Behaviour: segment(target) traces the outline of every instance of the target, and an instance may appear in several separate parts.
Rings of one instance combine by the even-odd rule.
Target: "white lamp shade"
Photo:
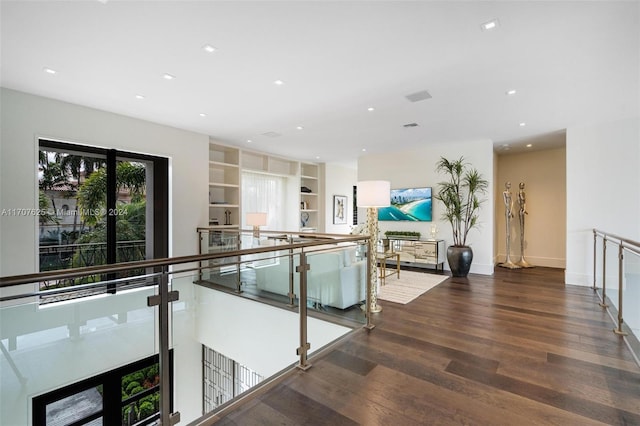
[[[385,207],[390,205],[390,181],[362,181],[357,183],[357,207]]]
[[[259,212],[254,212],[250,213],[246,213],[246,221],[247,225],[252,226],[263,226],[267,224],[267,213]]]

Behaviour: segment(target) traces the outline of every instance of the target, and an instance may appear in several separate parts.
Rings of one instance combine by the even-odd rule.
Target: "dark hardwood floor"
[[[217,425],[422,425],[429,424],[527,425],[532,424],[586,425],[595,424],[640,425],[640,370],[622,340],[612,332],[613,325],[609,317],[597,304],[597,297],[590,288],[563,285],[563,270],[544,268],[514,271],[497,268],[493,277],[473,275],[466,279],[449,279],[407,305],[381,301],[383,312],[375,316],[376,329],[357,332],[312,361],[313,367],[306,372],[295,371],[265,391],[221,416]]]

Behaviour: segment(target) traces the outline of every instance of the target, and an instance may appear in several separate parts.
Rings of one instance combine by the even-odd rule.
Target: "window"
[[[40,271],[64,269],[166,257],[168,252],[168,160],[164,158],[70,144],[45,140],[40,140],[38,176],[39,188],[39,261]],[[97,277],[78,280],[66,280],[42,283],[41,288],[61,287],[101,280],[107,277]]]
[[[141,426],[154,423],[159,417],[159,391],[158,356],[155,355],[113,370],[33,398],[33,424],[37,426],[54,425],[83,425],[87,424],[108,425],[119,424],[129,426],[135,424]],[[173,353],[170,351],[170,377],[173,378]],[[171,388],[169,393],[174,394]]]
[[[242,228],[248,228],[245,217],[248,212],[267,212],[267,225],[261,228],[263,229],[280,231],[286,229],[285,214],[287,203],[286,178],[279,176],[247,172],[243,172],[242,177]]]

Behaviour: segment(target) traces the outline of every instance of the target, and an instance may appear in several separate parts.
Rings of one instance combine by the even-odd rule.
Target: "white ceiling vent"
[[[264,133],[261,135],[273,138],[281,136],[281,134],[273,131],[269,131],[269,132]]]
[[[412,94],[406,95],[406,98],[411,102],[416,102],[421,101],[432,98],[431,94],[426,90],[424,90]]]

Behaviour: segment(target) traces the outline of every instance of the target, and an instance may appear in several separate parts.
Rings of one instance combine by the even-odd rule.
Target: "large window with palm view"
[[[50,141],[40,140],[38,167],[39,198],[39,271],[47,271],[136,261],[167,256],[168,203],[167,199],[168,161],[164,158]],[[105,281],[105,276],[96,276],[80,281],[71,279],[40,283],[42,289],[75,285],[95,281]]]

